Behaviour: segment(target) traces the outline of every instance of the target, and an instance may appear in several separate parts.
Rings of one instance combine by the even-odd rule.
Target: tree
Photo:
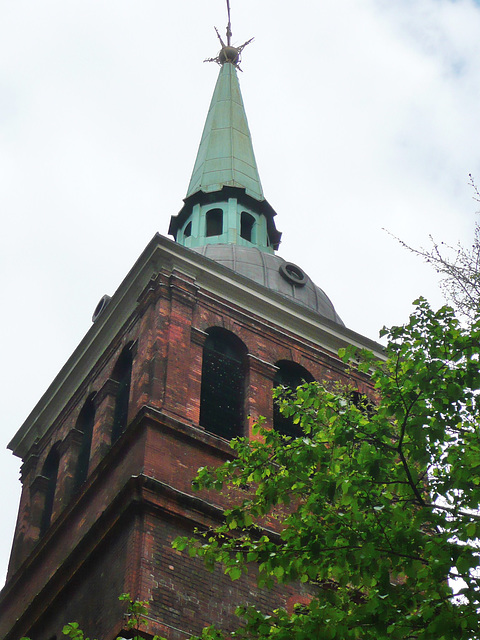
[[[219,562],[233,581],[256,565],[260,587],[298,581],[310,590],[310,603],[297,608],[292,615],[281,609],[267,615],[252,607],[236,609],[242,623],[236,631],[226,632],[210,627],[202,631],[202,639],[245,638],[267,640],[423,640],[480,639],[479,612],[480,602],[477,540],[480,536],[480,458],[479,395],[480,321],[464,328],[447,306],[434,313],[425,300],[420,299],[407,325],[383,331],[388,339],[384,362],[379,362],[371,353],[345,349],[339,355],[360,372],[370,372],[379,398],[376,406],[353,401],[352,389],[326,388],[316,383],[303,385],[286,396],[277,390],[283,412],[301,426],[302,436],[295,438],[283,436],[259,423],[260,441],[240,438],[231,442],[236,457],[216,469],[200,469],[195,483],[198,488],[215,488],[239,496],[237,504],[224,512],[225,522],[192,538],[178,538],[173,546],[203,558],[208,568]],[[276,533],[265,527],[263,522],[277,520]],[[450,581],[456,580],[456,596]]]
[[[419,249],[413,248],[401,240],[398,241],[410,251],[419,256],[432,265],[437,272],[442,276],[441,287],[445,295],[447,302],[455,308],[458,314],[469,322],[476,321],[480,308],[480,226],[477,220],[474,227],[474,238],[471,248],[464,248],[459,242],[455,247],[444,242],[438,242],[430,235],[431,249]],[[480,193],[470,173],[470,185],[474,193],[473,199],[480,203]]]

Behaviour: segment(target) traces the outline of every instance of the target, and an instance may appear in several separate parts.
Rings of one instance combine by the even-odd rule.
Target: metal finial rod
[[[232,35],[231,26],[230,7],[229,0],[226,0],[227,5],[227,9],[228,21],[226,32],[227,40],[227,46],[231,46],[231,37]]]

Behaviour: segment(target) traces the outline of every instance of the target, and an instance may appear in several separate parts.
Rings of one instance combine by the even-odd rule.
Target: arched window
[[[200,410],[200,424],[208,431],[226,439],[230,439],[243,434],[244,418],[244,402],[247,350],[244,344],[233,334],[223,329],[216,327],[209,330],[203,352]]]
[[[130,343],[123,350],[116,364],[111,378],[118,383],[118,387],[116,395],[114,415],[111,440],[112,444],[116,441],[125,429],[127,425],[129,402],[131,380],[132,366],[133,362]]]
[[[255,219],[252,215],[247,212],[243,211],[241,214],[241,227],[240,234],[242,238],[250,242],[255,242],[253,231],[254,231]]]
[[[209,237],[221,235],[223,232],[223,210],[219,208],[209,210],[206,214],[206,236]]]
[[[275,375],[274,382],[274,387],[281,386],[293,391],[299,386],[305,383],[315,382],[310,372],[300,365],[290,361],[283,360],[276,363],[278,370]],[[278,404],[274,400],[273,411],[273,428],[283,435],[294,437],[299,437],[302,433],[300,426],[294,423],[292,417],[288,417],[281,414]]]
[[[47,479],[42,516],[40,523],[40,537],[46,532],[50,525],[53,510],[60,458],[58,450],[58,444],[56,444],[51,449],[43,465],[41,475]]]
[[[184,237],[190,237],[192,233],[192,223],[191,221],[185,226],[184,231]]]
[[[90,458],[91,447],[94,423],[95,419],[95,408],[93,400],[95,394],[91,394],[86,401],[80,412],[76,425],[77,429],[83,433],[82,437],[75,475],[74,484],[74,490],[77,490],[85,481],[87,477]]]

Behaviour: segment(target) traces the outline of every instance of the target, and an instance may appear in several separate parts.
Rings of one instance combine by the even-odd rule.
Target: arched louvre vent
[[[253,231],[254,231],[255,219],[252,215],[247,212],[243,211],[241,214],[241,230],[240,234],[242,238],[250,242],[254,242]]]
[[[206,236],[211,237],[221,235],[223,232],[223,210],[219,208],[209,210],[206,214]]]
[[[204,346],[203,355],[200,412],[200,424],[208,431],[226,439],[230,439],[243,434],[244,418],[244,401],[247,351],[245,345],[233,334],[220,328],[214,328],[210,330]]]

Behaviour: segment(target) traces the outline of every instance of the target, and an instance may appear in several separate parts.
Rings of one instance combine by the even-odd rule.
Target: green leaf
[[[239,579],[241,577],[242,573],[242,572],[241,568],[237,567],[230,567],[232,568],[228,568],[228,574],[230,578],[234,581]]]

